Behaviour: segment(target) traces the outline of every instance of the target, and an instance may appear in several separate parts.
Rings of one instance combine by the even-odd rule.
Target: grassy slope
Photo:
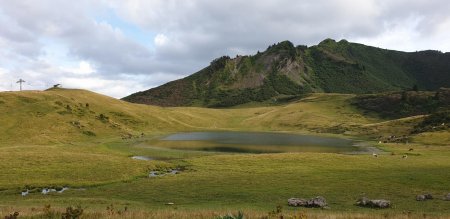
[[[1,120],[0,132],[2,144],[41,144],[56,143],[69,144],[73,142],[86,142],[98,141],[103,138],[119,138],[130,134],[138,137],[142,133],[148,133],[152,134],[191,130],[245,130],[266,131],[321,132],[320,129],[327,129],[339,125],[349,127],[353,125],[370,124],[381,120],[372,118],[366,118],[346,102],[354,95],[314,94],[309,97],[291,104],[278,106],[228,109],[210,109],[190,107],[165,108],[136,104],[132,104],[83,90],[71,90],[59,89],[46,91],[6,92],[0,93],[0,106]],[[93,132],[98,138],[88,135],[86,131]],[[101,119],[101,113],[109,119]],[[87,102],[90,107],[85,107]],[[69,105],[71,110],[66,110]]]
[[[26,213],[30,207],[42,207],[42,202],[61,207],[78,203],[93,209],[104,209],[108,204],[129,205],[135,211],[153,209],[172,210],[170,206],[164,207],[165,202],[176,202],[177,211],[207,209],[222,212],[226,209],[243,209],[268,211],[278,204],[285,204],[286,199],[292,196],[310,197],[321,194],[326,197],[332,208],[331,212],[354,212],[371,213],[372,211],[353,206],[353,201],[364,193],[371,198],[386,198],[394,201],[394,208],[377,213],[394,213],[404,211],[449,214],[449,203],[438,200],[421,203],[414,201],[414,195],[427,191],[440,196],[449,191],[449,142],[450,132],[424,133],[413,138],[418,145],[386,144],[382,148],[396,155],[384,155],[377,159],[367,155],[347,155],[312,153],[297,153],[254,155],[230,155],[174,150],[154,147],[151,143],[154,138],[169,132],[203,130],[238,130],[299,132],[346,135],[350,137],[364,135],[368,137],[401,132],[417,123],[422,118],[410,118],[388,121],[363,115],[349,104],[350,95],[316,94],[295,103],[279,106],[229,109],[179,108],[164,108],[131,104],[86,91],[76,90],[55,90],[41,92],[0,93],[0,168],[2,172],[0,179],[0,200],[3,206],[12,206]],[[46,196],[35,194],[22,198],[18,192],[27,185],[40,187],[55,186],[88,187],[86,191],[68,191],[62,194],[53,194]],[[179,165],[186,166],[188,170],[178,175],[153,179],[143,178],[149,170]],[[144,155],[165,158],[183,158],[167,161],[138,161],[130,159],[130,155]],[[121,140],[120,136],[128,133],[138,136],[143,131],[146,137]],[[78,121],[85,126],[80,129],[71,125],[71,121]],[[85,129],[96,133],[96,137],[82,134]],[[109,116],[108,122],[99,119],[100,113]],[[66,105],[71,105],[72,113],[58,113],[66,110]],[[409,159],[401,159],[401,154],[410,153]],[[426,146],[433,142],[440,146]],[[414,148],[414,152],[407,152],[410,147]],[[85,109],[85,103],[89,103],[89,109]],[[61,107],[56,101],[63,102]]]
[[[92,137],[82,131],[91,131],[101,137],[113,137],[118,138],[127,134],[138,135],[143,132],[174,131],[180,131],[190,129],[202,129],[212,125],[210,118],[219,117],[213,112],[201,108],[184,110],[176,109],[165,109],[157,107],[133,104],[83,90],[73,90],[57,89],[59,90],[41,91],[7,92],[0,93],[1,128],[1,142],[8,143],[43,143],[69,143],[73,141],[92,141]],[[101,119],[100,114],[105,115],[109,119]],[[72,123],[77,121],[82,127]],[[85,107],[87,102],[90,107]],[[69,105],[71,110],[66,110]],[[190,114],[192,110],[196,114]]]

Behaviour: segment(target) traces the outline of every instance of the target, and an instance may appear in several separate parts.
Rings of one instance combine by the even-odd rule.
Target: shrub
[[[418,133],[430,131],[434,131],[445,130],[450,128],[450,110],[444,110],[434,113],[433,113],[425,118],[422,122],[415,126],[412,132],[413,133]]]
[[[118,214],[116,215],[121,215],[127,212],[128,211],[128,207],[126,205],[123,210],[118,209],[116,210],[113,204],[109,204],[111,205],[107,206],[106,211],[107,209],[107,214],[112,216],[113,215]]]
[[[8,215],[3,218],[7,219],[17,219],[19,215],[19,212],[14,212],[14,213],[9,215],[8,217]]]
[[[109,117],[103,114],[100,114],[98,118],[100,120],[103,122],[108,122],[109,121]]]
[[[91,131],[84,131],[82,132],[84,135],[91,136],[95,136],[97,135],[93,132]]]
[[[275,210],[272,210],[272,211],[268,213],[269,218],[284,218],[282,210],[282,206],[280,205],[278,205]]]
[[[242,211],[239,211],[237,215],[229,214],[224,216],[220,216],[216,218],[218,219],[243,219],[244,217],[244,215]]]
[[[58,212],[55,211],[51,209],[51,205],[49,204],[47,205],[45,205],[43,209],[43,214],[45,218],[57,218]]]
[[[62,219],[76,219],[80,218],[83,213],[83,209],[84,210],[81,206],[73,207],[71,206],[66,208],[66,212],[62,214]]]

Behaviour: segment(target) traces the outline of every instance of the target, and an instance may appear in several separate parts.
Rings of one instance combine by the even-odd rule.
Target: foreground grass
[[[38,146],[28,145],[26,146],[0,147],[0,167],[1,171],[0,184],[0,188],[4,189],[20,187],[24,189],[26,186],[37,187],[62,186],[69,185],[73,187],[82,187],[121,181],[146,176],[145,171],[153,168],[159,163],[143,163],[129,158],[123,154],[112,151],[104,150],[97,147],[73,146],[63,146],[59,145],[49,146]]]
[[[186,208],[209,207],[224,205],[231,207],[246,207],[267,209],[277,204],[284,204],[289,197],[313,197],[319,195],[326,197],[332,209],[344,211],[360,211],[359,207],[354,206],[356,199],[362,196],[389,199],[394,203],[393,211],[417,209],[427,212],[449,212],[450,203],[437,200],[431,202],[421,203],[414,200],[416,194],[428,192],[440,197],[448,192],[450,173],[447,171],[450,167],[448,160],[449,153],[434,154],[430,152],[402,160],[401,155],[391,155],[381,156],[377,159],[370,156],[360,156],[310,153],[294,154],[238,155],[209,156],[187,160],[191,170],[179,175],[154,179],[142,179],[125,184],[115,184],[100,188],[99,197],[106,191],[114,191],[121,195],[109,194],[108,196],[120,199],[127,193],[127,199],[148,203],[156,208],[167,202],[173,202]]]
[[[84,209],[82,216],[82,218],[90,219],[99,218],[108,218],[112,219],[119,218],[136,218],[140,219],[153,218],[172,218],[189,219],[193,218],[204,219],[209,219],[221,217],[228,215],[237,215],[238,211],[216,210],[181,210],[175,209],[146,211],[133,209],[116,208],[112,210],[110,208],[100,210]],[[377,214],[371,213],[348,213],[329,211],[318,212],[305,209],[290,211],[283,211],[279,214],[275,216],[263,211],[256,211],[252,209],[241,209],[245,218],[280,218],[281,215],[284,218],[291,218],[326,219],[383,219],[387,218],[410,219],[421,219],[425,218],[442,219],[449,218],[443,215],[429,214],[424,213],[420,214],[408,212],[397,213],[379,212]],[[61,218],[62,213],[66,212],[64,208],[53,208],[47,209],[43,207],[41,208],[21,208],[19,214],[20,218],[33,218],[37,219],[44,218],[48,219],[55,218]],[[0,208],[0,215],[8,215],[18,210],[14,208]]]
[[[449,192],[450,166],[448,159],[450,152],[449,146],[437,146],[427,147],[413,144],[414,152],[408,151],[411,145],[395,144],[381,146],[395,155],[385,154],[375,158],[370,155],[347,155],[323,153],[298,153],[243,155],[236,154],[200,156],[167,162],[185,166],[187,170],[179,174],[152,178],[138,178],[91,187],[83,191],[70,190],[61,194],[54,193],[49,195],[33,194],[22,198],[17,190],[6,190],[0,193],[0,201],[7,206],[15,206],[20,209],[37,208],[44,203],[61,208],[65,206],[79,204],[90,209],[105,209],[108,205],[127,206],[149,213],[162,210],[167,211],[175,209],[182,211],[194,212],[199,209],[215,212],[232,211],[242,209],[249,209],[256,212],[268,212],[277,205],[285,205],[288,212],[296,209],[286,207],[287,198],[300,197],[308,198],[320,195],[326,198],[331,208],[330,212],[340,212],[344,215],[359,214],[385,214],[396,215],[406,211],[419,215],[424,214],[442,216],[450,214],[450,203],[440,199]],[[392,208],[378,211],[355,206],[355,201],[362,196],[392,200]],[[159,161],[135,161],[129,159],[123,163],[132,172],[134,167],[130,166],[130,160],[138,163],[138,167],[156,165]],[[436,197],[432,201],[421,202],[415,201],[415,195],[428,192]],[[57,182],[57,177],[51,176],[42,181]],[[310,209],[311,214],[320,214],[324,210]],[[402,155],[409,153],[409,157],[403,160]],[[170,202],[174,202],[175,206],[166,206]],[[93,166],[84,171],[96,170]],[[136,175],[148,173],[144,171]]]

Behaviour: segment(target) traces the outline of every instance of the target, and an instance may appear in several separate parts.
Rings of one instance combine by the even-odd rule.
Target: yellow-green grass
[[[126,185],[115,184],[100,188],[100,194],[106,190],[113,190],[122,195],[128,191],[131,200],[152,203],[157,207],[167,202],[174,202],[183,207],[211,206],[217,207],[224,203],[228,206],[261,208],[266,209],[277,204],[284,204],[289,197],[313,197],[319,195],[325,196],[333,209],[354,211],[360,209],[353,205],[356,199],[363,195],[373,198],[383,198],[393,200],[395,210],[421,209],[428,212],[449,210],[450,203],[439,201],[423,203],[419,203],[414,200],[415,195],[426,191],[441,197],[448,191],[448,181],[450,177],[448,157],[450,153],[423,152],[419,150],[420,155],[403,159],[401,155],[388,155],[375,158],[370,155],[360,156],[312,153],[292,154],[244,155],[227,155],[203,157],[187,160],[191,170],[176,176],[164,177],[155,180],[149,179],[143,179],[131,182]],[[119,200],[121,196],[112,195]],[[159,188],[154,191],[150,188]],[[129,191],[130,187],[135,189]]]
[[[216,119],[222,118],[221,125],[226,120],[221,113],[216,110],[198,108],[174,109],[143,105],[129,103],[83,90],[73,90],[58,89],[47,91],[0,92],[0,128],[1,142],[10,144],[27,143],[39,144],[58,143],[67,143],[81,141],[95,142],[99,137],[120,137],[128,134],[139,135],[143,132],[154,134],[160,132],[205,129],[213,128]],[[96,135],[83,134],[84,131],[90,131]],[[102,120],[101,114],[105,116]]]
[[[150,163],[145,163],[131,159],[125,154],[114,151],[92,146],[70,145],[51,145],[47,146],[25,145],[23,146],[0,147],[0,167],[1,171],[0,184],[0,188],[6,189],[17,188],[25,189],[25,186],[37,187],[62,186],[68,185],[72,187],[82,187],[134,179],[134,178],[146,176],[145,172],[160,164],[156,162]]]
[[[413,141],[421,144],[425,144],[442,145],[450,145],[450,132],[448,129],[447,131],[431,132],[422,133],[414,136],[413,139]]]
[[[395,155],[381,155],[377,158],[370,155],[345,155],[325,153],[294,153],[251,155],[213,155],[183,160],[187,170],[177,175],[170,175],[154,178],[138,178],[131,180],[92,187],[85,191],[71,191],[66,193],[49,195],[33,194],[21,198],[18,192],[12,193],[8,190],[1,193],[1,199],[4,203],[38,207],[42,202],[62,207],[69,204],[79,204],[93,208],[101,208],[112,203],[128,204],[137,208],[156,209],[173,209],[164,203],[173,202],[178,209],[193,210],[197,209],[226,210],[252,209],[264,212],[279,204],[285,205],[289,197],[303,197],[308,198],[320,195],[326,197],[332,210],[342,212],[359,212],[390,213],[409,211],[415,213],[450,215],[450,203],[440,199],[448,192],[450,175],[449,148],[445,146],[428,147],[415,145],[412,153],[406,145],[382,145],[387,150],[391,150]],[[393,205],[391,209],[379,211],[361,208],[354,205],[355,201],[362,196],[392,200]],[[434,195],[434,200],[423,202],[415,202],[415,195],[428,192]],[[157,161],[139,161],[146,164],[153,164]],[[409,153],[408,159],[403,159],[402,155]],[[49,177],[48,181],[55,181]]]
[[[264,130],[268,130],[297,131],[301,130],[305,131],[327,132],[327,129],[336,127],[349,128],[355,125],[368,124],[381,120],[374,118],[366,118],[348,103],[348,100],[355,95],[333,94],[315,94],[291,104],[280,106],[257,108],[253,116],[246,118],[242,123],[249,127],[260,127]]]
[[[336,133],[341,134],[349,130],[357,130],[359,126],[381,121],[375,118],[366,118],[348,103],[348,99],[353,95],[321,94],[316,94],[295,103],[279,106],[232,109],[212,109],[189,107],[170,108],[133,104],[83,90],[56,89],[47,91],[0,92],[0,141],[4,144],[44,144],[67,143],[85,141],[89,142],[96,141],[100,138],[121,137],[129,134],[138,135],[142,133],[154,135],[158,133],[199,130],[242,130],[265,131],[277,131],[325,133]],[[109,118],[101,119],[101,114]],[[96,135],[91,137],[90,132]]]
[[[169,108],[132,104],[86,91],[57,89],[52,91],[0,92],[0,202],[1,216],[15,208],[31,216],[30,208],[42,208],[43,204],[52,204],[56,209],[78,204],[89,208],[92,215],[99,214],[110,204],[126,205],[135,210],[135,215],[167,215],[174,214],[181,218],[188,218],[193,215],[211,215],[244,209],[251,216],[264,214],[279,204],[285,205],[289,197],[311,197],[321,195],[328,200],[331,210],[308,210],[311,218],[322,215],[340,218],[377,217],[384,214],[400,216],[409,211],[416,215],[432,214],[444,217],[450,215],[450,203],[439,199],[450,190],[450,158],[449,132],[424,133],[412,137],[412,144],[378,144],[380,148],[388,152],[376,158],[370,155],[346,155],[326,153],[289,153],[256,155],[212,153],[171,149],[156,140],[166,134],[183,131],[222,130],[245,131],[272,131],[344,136],[363,139],[376,136],[407,133],[422,117],[413,117],[390,121],[364,115],[348,103],[353,95],[329,94],[315,94],[305,99],[287,105],[229,109],[211,109],[188,107]],[[391,209],[377,211],[356,207],[353,203],[361,196],[390,199],[394,204]],[[27,186],[35,187],[60,186],[83,187],[88,190],[70,190],[60,194],[54,193],[47,195],[34,193],[22,198],[19,192]],[[150,169],[172,168],[181,165],[188,169],[180,174],[153,178],[146,178]],[[431,201],[415,202],[415,194],[431,192],[437,198]],[[152,161],[131,160],[132,155],[141,155],[161,159]],[[165,206],[166,202],[174,202],[175,206]],[[87,135],[85,131],[92,131],[96,136]],[[100,114],[106,115],[109,119],[101,119]],[[406,160],[401,157],[405,154],[409,155]],[[295,209],[286,207],[289,213]],[[182,145],[189,148],[194,145]]]

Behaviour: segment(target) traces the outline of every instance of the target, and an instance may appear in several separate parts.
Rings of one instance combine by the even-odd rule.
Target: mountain
[[[290,41],[285,41],[269,46],[267,50],[251,56],[239,56],[232,58],[225,56],[213,60],[209,66],[185,78],[170,82],[161,86],[127,96],[123,100],[136,103],[164,106],[192,106],[227,107],[252,102],[278,102],[287,101],[300,97],[305,94],[317,92],[334,93],[349,93],[362,94],[405,90],[416,86],[421,90],[433,90],[450,85],[450,54],[431,50],[415,52],[405,52],[383,49],[350,42],[343,40],[337,42],[331,39],[327,39],[314,46],[294,46]]]

